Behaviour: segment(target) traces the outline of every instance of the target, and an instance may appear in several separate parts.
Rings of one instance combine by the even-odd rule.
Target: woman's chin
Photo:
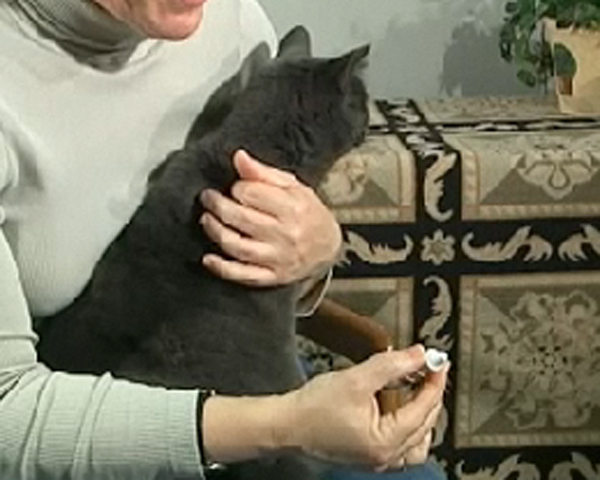
[[[147,25],[142,28],[144,34],[149,37],[153,38],[177,41],[184,40],[194,34],[199,28],[202,22],[203,16],[203,11],[201,9],[193,15],[178,15],[171,18],[162,20],[153,24]]]

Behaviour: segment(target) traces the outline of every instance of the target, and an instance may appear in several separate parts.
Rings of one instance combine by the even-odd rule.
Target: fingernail
[[[415,344],[408,348],[411,350],[418,351],[423,355],[425,354],[426,350],[426,349],[423,344],[418,343],[420,344]]]
[[[250,158],[250,157],[246,151],[242,149],[240,149],[235,152],[235,156],[241,158],[241,157]]]
[[[207,189],[203,191],[201,195],[201,201],[205,206],[210,202],[212,194],[210,190],[208,189]]]

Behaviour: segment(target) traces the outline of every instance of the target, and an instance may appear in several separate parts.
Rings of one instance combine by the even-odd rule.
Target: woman
[[[240,61],[260,40],[275,46],[274,30],[254,0],[88,0],[13,0],[0,3],[0,360],[0,477],[15,479],[51,478],[203,478],[203,466],[211,461],[225,463],[292,448],[335,462],[363,465],[381,470],[426,460],[431,431],[441,407],[446,372],[431,375],[415,399],[393,415],[379,417],[373,395],[387,383],[423,367],[423,347],[382,354],[344,372],[322,376],[290,394],[249,399],[206,395],[202,392],[154,388],[114,379],[52,372],[37,362],[31,316],[50,314],[67,305],[84,287],[98,258],[141,202],[148,173],[182,142],[188,127],[210,93],[239,67]],[[240,178],[230,199],[211,191],[201,198],[209,213],[201,219],[206,231],[234,261],[211,255],[203,259],[205,266],[230,281],[266,286],[303,280],[307,294],[299,303],[298,314],[310,312],[325,286],[324,279],[342,242],[338,225],[313,192],[290,175],[267,167],[239,152],[234,159]],[[338,398],[334,409],[329,399]],[[311,232],[324,232],[317,239]]]

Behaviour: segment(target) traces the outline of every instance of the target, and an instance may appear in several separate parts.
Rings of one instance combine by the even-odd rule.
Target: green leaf
[[[576,6],[574,10],[574,23],[575,27],[579,28],[583,28],[598,29],[600,22],[600,6],[589,4],[580,3]]]
[[[554,67],[556,75],[560,77],[564,77],[573,78],[577,72],[577,62],[569,48],[561,43],[556,43],[554,46]]]
[[[571,73],[577,70],[576,62],[559,49],[558,57],[554,59],[551,47],[540,37],[540,23],[544,18],[555,19],[559,27],[570,27],[600,30],[600,0],[505,0],[504,7],[505,15],[498,39],[499,51],[502,58],[507,61],[516,64],[519,69],[517,75],[522,82],[531,86],[542,83],[556,71]]]
[[[505,6],[505,12],[508,14],[512,14],[518,11],[519,7],[518,3],[515,1],[509,1]]]
[[[517,73],[517,75],[518,79],[526,85],[530,87],[534,87],[538,84],[537,78],[535,74],[528,70],[522,69],[520,69]]]

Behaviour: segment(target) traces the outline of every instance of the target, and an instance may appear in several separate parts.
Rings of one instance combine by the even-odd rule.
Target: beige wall
[[[502,17],[504,0],[260,0],[280,35],[293,25],[299,23],[306,25],[312,31],[316,54],[332,54],[366,42],[372,43],[371,65],[369,71],[369,84],[372,95],[389,97],[400,96],[426,97],[431,96],[457,96],[490,95],[534,92],[521,86],[515,79],[513,67],[504,63],[498,55],[497,34]]]

